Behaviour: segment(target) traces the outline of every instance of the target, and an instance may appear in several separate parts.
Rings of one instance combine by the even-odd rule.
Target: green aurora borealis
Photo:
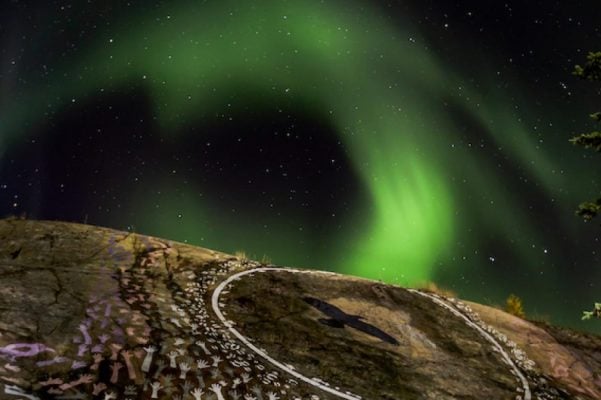
[[[260,102],[290,104],[330,124],[341,142],[367,199],[355,201],[351,221],[322,247],[314,244],[323,239],[301,229],[303,215],[291,210],[284,221],[242,211],[236,218],[219,211],[217,198],[198,198],[197,191],[204,189],[192,184],[177,191],[169,189],[172,177],[167,173],[133,187],[125,209],[138,211],[138,216],[124,223],[125,214],[113,215],[102,224],[117,227],[132,225],[140,232],[231,252],[241,249],[258,257],[265,253],[277,264],[324,268],[406,286],[432,280],[447,282],[463,294],[459,276],[490,282],[485,288],[466,283],[465,293],[499,301],[511,291],[519,294],[539,312],[574,325],[570,314],[588,305],[598,289],[585,285],[601,277],[600,268],[587,268],[586,277],[566,279],[570,269],[545,260],[582,226],[573,218],[573,208],[586,194],[578,183],[566,179],[567,165],[583,155],[566,143],[573,126],[567,117],[577,115],[574,107],[565,110],[566,120],[551,127],[544,122],[535,128],[536,100],[521,87],[518,71],[502,71],[512,88],[500,88],[495,82],[495,56],[472,55],[466,47],[454,66],[441,59],[410,17],[396,16],[393,24],[367,2],[301,1],[245,2],[222,1],[201,5],[186,2],[124,18],[119,24],[99,31],[85,49],[56,65],[47,77],[32,79],[1,114],[0,157],[5,158],[46,119],[69,111],[70,107],[105,92],[116,92],[125,87],[140,87],[148,94],[162,136],[185,141],[184,128],[191,121],[207,119],[224,108],[240,108]],[[559,236],[521,196],[530,190],[553,201],[541,207],[561,232]],[[578,305],[555,301],[561,291],[573,292],[579,280],[583,286]],[[160,211],[146,202],[147,192],[163,187]],[[553,129],[554,136],[544,140],[558,145],[545,148],[537,131]],[[477,62],[479,67],[458,68],[461,63]],[[519,176],[504,176],[508,164]],[[551,103],[546,115],[559,115]],[[593,241],[596,227],[585,228]],[[265,225],[271,227],[267,233],[256,228]],[[477,78],[466,78],[475,69]],[[468,267],[459,267],[462,256]]]

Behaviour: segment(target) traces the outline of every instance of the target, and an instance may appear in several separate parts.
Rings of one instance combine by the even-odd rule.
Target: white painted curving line
[[[429,294],[411,289],[407,289],[410,291],[428,298],[434,302],[450,311],[457,316],[465,320],[466,324],[475,329],[497,349],[519,378],[522,384],[524,391],[524,400],[531,400],[531,394],[528,381],[514,363],[509,355],[495,339],[461,312],[450,306],[443,301]]]
[[[233,327],[231,323],[225,319],[219,307],[219,297],[224,288],[232,282],[241,278],[242,276],[254,274],[256,272],[264,272],[271,271],[297,273],[318,274],[337,275],[334,273],[323,271],[307,270],[287,269],[268,267],[262,267],[241,272],[230,276],[217,287],[213,293],[212,298],[212,307],[216,315],[229,330],[229,331],[253,351],[279,368],[287,372],[305,382],[337,396],[349,400],[357,400],[361,397],[340,392],[304,376],[274,359],[258,348],[251,343]],[[428,298],[440,306],[445,308],[464,320],[466,324],[479,332],[481,336],[491,343],[499,352],[521,381],[524,392],[524,400],[531,400],[531,394],[528,381],[517,367],[509,355],[493,337],[472,321],[464,314],[437,298],[429,294],[412,289],[405,289],[411,292]]]
[[[344,399],[351,400],[359,400],[361,396],[351,395],[339,391],[306,377],[274,359],[251,343],[248,339],[238,332],[224,316],[219,307],[219,297],[224,288],[232,282],[246,275],[252,274],[256,272],[262,272],[273,271],[297,273],[315,273],[315,271],[307,271],[288,269],[262,267],[241,272],[230,276],[217,287],[213,293],[212,298],[212,308],[217,316],[230,332],[249,348],[257,354],[282,370],[307,383],[322,390]]]

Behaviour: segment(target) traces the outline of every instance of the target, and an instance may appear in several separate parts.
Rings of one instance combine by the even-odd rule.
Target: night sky
[[[595,128],[586,115],[599,109],[599,87],[571,76],[572,68],[601,42],[601,8],[596,1],[351,1],[163,1],[43,2],[4,0],[0,14],[0,215],[83,222],[176,240],[231,253],[240,250],[257,259],[267,256],[275,264],[326,269],[408,286],[431,280],[469,300],[500,305],[511,292],[523,298],[528,317],[546,317],[555,323],[601,332],[597,322],[580,323],[581,312],[601,299],[601,220],[585,223],[573,214],[576,206],[601,192],[601,156],[571,145],[567,139]]]

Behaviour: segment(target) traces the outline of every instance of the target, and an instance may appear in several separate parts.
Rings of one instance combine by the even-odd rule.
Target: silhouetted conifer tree
[[[601,51],[598,52],[590,52],[587,57],[586,62],[584,66],[576,65],[572,74],[584,80],[601,82]],[[593,131],[593,132],[581,134],[569,140],[574,144],[580,145],[588,149],[593,149],[597,152],[601,152],[601,131]],[[576,214],[582,217],[585,221],[589,221],[601,212],[601,196],[595,200],[583,202],[578,207]],[[589,115],[595,122],[601,122],[601,110]]]
[[[601,82],[601,52],[590,52],[587,56],[586,62],[584,66],[576,65],[572,74],[582,79],[595,82]],[[588,149],[593,149],[597,152],[601,152],[601,132],[597,130],[592,132],[579,135],[569,140],[574,144],[580,145]],[[601,212],[601,196],[593,201],[587,201],[580,204],[576,212],[576,214],[582,217],[585,221],[589,221]],[[584,320],[594,317],[601,318],[601,303],[595,303],[593,311],[584,311],[582,318]],[[601,122],[601,110],[590,114],[590,118],[597,122]]]

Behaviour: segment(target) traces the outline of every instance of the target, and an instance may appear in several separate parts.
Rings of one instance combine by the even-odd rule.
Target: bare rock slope
[[[84,225],[11,219],[0,221],[0,399],[120,399],[230,400],[333,399],[601,399],[601,337],[530,323],[495,309],[427,293],[326,272],[276,267],[239,259],[227,254],[155,238]]]

